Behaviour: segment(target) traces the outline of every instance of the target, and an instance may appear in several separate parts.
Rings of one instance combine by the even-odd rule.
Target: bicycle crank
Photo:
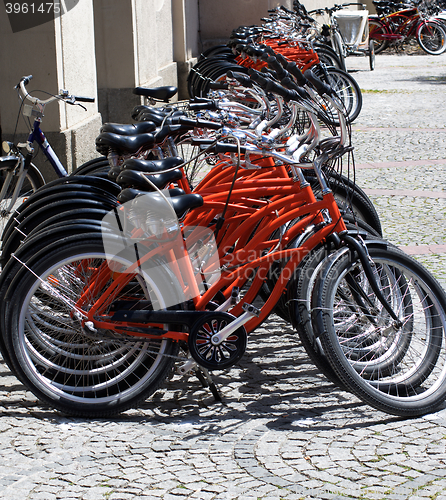
[[[258,316],[260,311],[252,305],[246,304],[243,306],[244,312],[241,316],[237,318],[229,313],[216,311],[208,314],[200,320],[195,323],[191,329],[188,338],[188,343],[189,351],[194,360],[201,366],[209,370],[225,369],[231,367],[240,360],[246,350],[247,340],[247,333],[243,325],[254,316]]]

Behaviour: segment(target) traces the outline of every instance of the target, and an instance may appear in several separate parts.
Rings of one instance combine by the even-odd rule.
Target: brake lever
[[[65,101],[67,104],[80,106],[82,108],[86,111],[87,111],[87,108],[83,105],[76,101],[74,97],[70,97],[69,99],[65,99]]]

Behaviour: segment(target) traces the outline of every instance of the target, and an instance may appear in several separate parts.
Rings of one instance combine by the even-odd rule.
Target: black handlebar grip
[[[294,90],[289,90],[285,88],[281,85],[271,80],[269,80],[267,86],[267,91],[273,92],[281,96],[284,100],[288,101],[293,100],[298,100],[300,99],[300,95]]]
[[[246,54],[247,54],[251,57],[260,57],[263,55],[264,51],[260,49],[253,46],[250,46],[245,49]]]
[[[289,75],[287,75],[287,73],[282,66],[275,57],[269,57],[266,62],[267,62],[268,66],[275,71],[279,79],[284,78]]]
[[[294,16],[294,12],[286,8],[285,6],[281,5],[279,8],[285,12],[289,14],[293,14]]]
[[[265,88],[267,84],[268,80],[262,75],[260,73],[253,69],[249,69],[249,74],[252,80],[258,84],[261,88]]]
[[[215,145],[214,149],[215,153],[237,153],[239,150],[237,145],[235,144],[231,144],[219,142],[218,141]],[[240,149],[240,154],[245,154],[246,152],[246,147],[241,146]]]
[[[32,75],[27,75],[29,76],[22,77],[19,82],[19,83],[13,88],[18,89],[20,88],[20,84],[23,82],[25,86],[26,86],[33,77]]]
[[[180,117],[178,121],[182,125],[189,125],[194,128],[206,128],[216,130],[220,129],[220,128],[224,125],[220,123],[207,120],[197,119],[193,119],[185,117]]]
[[[228,88],[228,84],[225,82],[215,82],[211,81],[209,84],[209,88],[213,90],[224,89],[222,90],[227,90]]]
[[[208,98],[204,97],[195,97],[190,100],[190,103],[208,103],[213,102],[213,99]]]
[[[203,149],[214,144],[215,142],[215,140],[206,138],[199,138],[193,137],[192,139],[191,137],[190,144],[192,145],[199,146]]]
[[[303,98],[307,98],[308,96],[307,92],[305,90],[298,86],[296,84],[291,78],[287,77],[283,79],[282,78],[281,82],[284,87],[290,90],[294,90],[297,94]]]
[[[241,85],[245,87],[250,88],[252,87],[252,81],[248,76],[243,73],[235,72],[230,70],[226,73],[229,78],[237,80]]]
[[[299,86],[304,86],[307,82],[306,78],[304,76],[301,71],[298,67],[296,63],[293,61],[294,62],[289,62],[287,65],[287,70],[295,77],[297,82]]]
[[[83,102],[95,102],[95,98],[79,96],[73,96],[76,101]]]
[[[272,92],[277,94],[285,98],[287,90],[276,82],[272,80],[267,80],[266,90],[269,92]]]
[[[216,103],[213,101],[209,102],[202,102],[190,103],[189,105],[189,109],[192,110],[214,110],[214,111],[218,109]]]
[[[260,49],[266,52],[272,56],[275,56],[275,52],[273,48],[265,44],[261,44],[260,46],[259,44],[259,49]]]
[[[25,87],[33,77],[32,75],[27,75],[29,76],[22,77],[20,81],[24,83]]]
[[[277,53],[275,57],[276,57],[277,61],[281,64],[283,68],[287,68],[286,67],[289,61],[286,58],[283,54],[279,53]]]
[[[333,93],[333,89],[328,85],[323,82],[317,77],[314,74],[311,70],[312,69],[308,69],[304,74],[304,76],[314,87],[318,93],[320,95],[321,95],[325,94],[330,95]]]

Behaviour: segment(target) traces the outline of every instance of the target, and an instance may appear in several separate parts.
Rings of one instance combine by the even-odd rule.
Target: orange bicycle
[[[309,88],[306,101],[272,81],[269,88],[309,113],[313,131],[284,152],[273,147],[261,148],[248,140],[241,146],[235,130],[236,143],[215,146],[246,156],[268,156],[276,162],[259,170],[286,167],[288,178],[245,179],[238,183],[239,161],[233,166],[234,182],[214,192],[209,200],[191,194],[176,198],[155,189],[110,212],[102,232],[68,237],[42,248],[39,254],[23,260],[16,254],[16,271],[2,302],[9,301],[2,337],[17,375],[38,398],[61,411],[75,416],[104,417],[124,411],[150,396],[171,375],[175,362],[181,363],[182,372],[195,367],[211,370],[229,368],[244,355],[249,334],[270,314],[286,289],[290,305],[303,299],[295,288],[286,288],[299,274],[300,264],[322,245],[332,249],[316,268],[312,293],[314,331],[335,374],[353,392],[380,410],[399,415],[419,415],[439,407],[446,395],[446,297],[432,277],[423,268],[378,238],[365,243],[359,234],[349,232],[322,170],[322,165],[349,152],[348,126],[336,97],[325,96],[339,112],[340,135],[324,142],[316,115],[312,113],[310,97],[316,97]],[[253,305],[274,264],[281,262],[268,297],[258,308]],[[323,197],[317,200],[301,169],[314,169]],[[320,93],[334,93],[315,80]],[[226,218],[238,221],[225,229]],[[310,162],[307,151],[315,151]]]

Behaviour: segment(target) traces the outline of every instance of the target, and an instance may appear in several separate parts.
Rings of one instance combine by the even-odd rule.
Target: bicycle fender
[[[10,170],[18,166],[19,162],[19,158],[15,156],[0,156],[0,171],[6,170]],[[41,185],[45,185],[45,179],[40,171],[35,165],[31,163],[28,168],[28,171],[31,171],[39,178]]]
[[[0,170],[9,170],[15,167],[19,162],[19,158],[15,156],[1,156],[0,159]]]

